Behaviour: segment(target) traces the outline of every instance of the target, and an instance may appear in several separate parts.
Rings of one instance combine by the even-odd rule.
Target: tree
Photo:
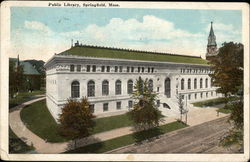
[[[182,115],[183,115],[185,111],[184,106],[184,104],[181,94],[177,95],[177,97],[178,103],[180,115],[180,121],[182,121]]]
[[[76,141],[77,139],[85,137],[89,135],[95,124],[94,120],[92,119],[95,117],[92,112],[88,101],[86,97],[85,97],[79,102],[73,99],[69,99],[62,109],[62,113],[59,116],[59,120],[60,124],[59,131],[60,134],[68,138],[76,140],[75,141],[75,148],[76,146]]]
[[[159,122],[161,117],[161,113],[157,108],[156,103],[155,105],[157,94],[149,90],[148,85],[148,81],[146,78],[145,82],[140,76],[139,79],[136,80],[136,83],[134,87],[135,90],[132,97],[134,99],[135,103],[132,110],[129,113],[129,115],[136,124],[136,127],[140,129],[146,130],[146,129],[154,127],[159,126]]]
[[[243,110],[244,101],[243,100],[243,70],[244,72],[243,65],[243,45],[240,43],[236,43],[231,42],[227,43],[223,43],[220,49],[218,54],[215,58],[211,59],[212,69],[214,73],[210,75],[212,77],[214,85],[219,87],[216,91],[224,94],[227,99],[232,95],[238,96],[239,100],[232,103],[226,103],[225,107],[231,107],[232,111],[229,118],[232,122],[234,126],[229,135],[225,138],[223,143],[232,143],[236,142],[241,144],[241,147],[243,147]],[[233,141],[235,142],[230,142]]]

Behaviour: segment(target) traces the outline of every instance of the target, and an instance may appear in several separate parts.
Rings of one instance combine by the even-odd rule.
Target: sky
[[[11,7],[11,50],[10,57],[17,57],[18,53],[21,60],[32,59],[42,60],[46,61],[52,57],[55,53],[59,53],[70,48],[72,38],[75,43],[77,39],[82,44],[111,47],[135,49],[139,50],[154,51],[204,57],[206,52],[207,39],[212,21],[218,47],[224,42],[234,41],[235,42],[242,42],[242,14],[240,10],[218,10],[164,9],[146,9],[124,8],[60,8],[38,7]]]

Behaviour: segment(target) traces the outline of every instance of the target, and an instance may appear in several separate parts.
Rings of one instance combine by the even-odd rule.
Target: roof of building
[[[65,51],[58,54],[59,55],[68,55],[79,56],[96,57],[105,58],[126,59],[131,60],[152,61],[170,62],[179,63],[200,64],[207,64],[208,62],[200,57],[190,56],[181,55],[165,53],[155,52],[141,51],[137,50],[123,49],[104,47],[93,46],[87,45],[77,45]]]
[[[36,67],[31,66],[33,65],[28,62],[23,61],[19,61],[20,65],[23,66],[24,74],[27,75],[40,75],[40,73],[34,68]],[[15,58],[10,58],[11,61],[17,62],[19,60]]]

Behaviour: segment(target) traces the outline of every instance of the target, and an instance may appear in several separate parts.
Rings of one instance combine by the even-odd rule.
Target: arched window
[[[71,97],[74,98],[79,98],[80,94],[80,83],[77,81],[73,81],[71,85]]]
[[[203,79],[201,77],[200,82],[200,88],[204,87],[203,86],[202,82],[203,84]]]
[[[205,87],[208,88],[208,79],[206,77],[205,83]]]
[[[148,83],[148,88],[150,92],[153,92],[153,80],[151,78]]]
[[[119,80],[118,79],[115,83],[115,93],[116,95],[120,95],[121,93],[121,81]]]
[[[194,82],[194,89],[197,89],[197,79],[195,77]]]
[[[128,80],[127,85],[127,92],[128,94],[132,94],[133,90],[133,81],[132,80]]]
[[[191,89],[191,79],[189,77],[188,82],[188,89]]]
[[[181,90],[184,90],[184,79],[181,79]]]
[[[170,78],[166,78],[165,81],[165,94],[167,97],[168,98],[172,97],[171,96],[171,82]]]
[[[91,81],[88,82],[87,87],[87,91],[88,97],[94,97],[95,95],[95,82],[91,80]]]
[[[105,79],[102,83],[102,95],[108,95],[109,93],[109,82],[106,80]]]

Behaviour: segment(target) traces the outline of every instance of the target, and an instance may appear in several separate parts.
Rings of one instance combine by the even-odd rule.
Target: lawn
[[[37,97],[34,96],[37,95],[45,94],[45,91],[43,90],[39,91],[34,91],[30,93],[31,92],[21,92],[14,98],[9,99],[9,108],[12,108],[18,105],[33,99]]]
[[[194,106],[199,107],[203,107],[212,106],[220,104],[226,103],[227,99],[228,98],[222,97],[219,98],[206,100],[204,101],[192,103]],[[227,100],[230,101],[234,101],[240,99],[237,97],[231,97]]]
[[[47,140],[49,142],[63,142],[68,140],[60,135],[58,132],[59,126],[51,115],[46,106],[46,104],[45,100],[43,100],[34,103],[23,108],[21,112],[21,118],[22,120],[30,130],[36,134],[40,137]],[[99,118],[95,119],[96,123],[96,127],[95,125],[93,132],[90,134],[94,134],[114,129],[133,125],[133,121],[129,119],[128,115],[126,114],[121,114],[123,115],[119,115],[110,117]]]
[[[29,151],[34,150],[34,148],[30,146],[29,146],[15,135],[15,134],[9,126],[9,153],[25,153]]]
[[[221,113],[223,113],[228,114],[232,112],[232,110],[230,109],[223,108],[219,108],[217,111]]]
[[[186,127],[188,126],[186,125],[181,122],[173,122],[168,124],[160,126],[159,128],[155,128],[145,131],[138,132],[131,134],[123,136],[109,140],[102,142],[100,142],[82,147],[72,150],[65,152],[66,153],[102,153],[121,147],[125,146],[148,139],[158,136],[162,134],[166,133],[179,129]]]

